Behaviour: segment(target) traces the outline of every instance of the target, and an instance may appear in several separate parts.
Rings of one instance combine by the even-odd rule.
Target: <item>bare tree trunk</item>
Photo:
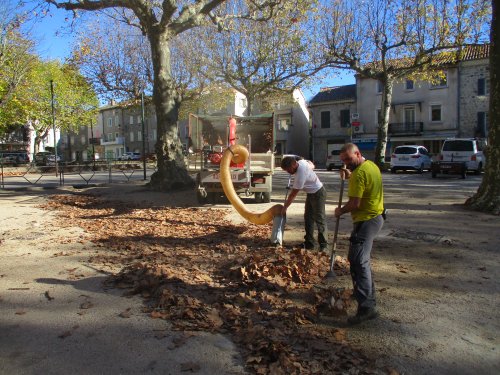
[[[384,166],[385,160],[385,156],[387,144],[388,132],[388,128],[392,99],[393,83],[392,79],[388,78],[383,82],[384,85],[382,95],[381,110],[378,127],[377,134],[377,143],[375,153],[375,159],[374,161],[381,170]]]
[[[498,5],[499,0],[492,0],[492,20],[490,34],[490,89],[488,145],[485,151],[486,161],[485,171],[481,185],[475,195],[468,199],[465,203],[469,208],[485,212],[490,212],[496,215],[500,215],[500,108],[500,63],[500,39],[499,35],[500,31],[500,21]]]
[[[251,101],[247,95],[247,107],[246,114],[247,116],[251,116],[252,114],[252,109],[253,111],[252,104],[253,97]]]
[[[149,33],[154,71],[154,78],[153,97],[157,119],[157,130],[158,138],[155,147],[158,170],[152,175],[150,185],[154,190],[180,190],[193,187],[195,182],[189,175],[186,169],[177,127],[178,114],[181,101],[175,88],[171,72],[171,55],[169,46],[170,38],[167,31]]]

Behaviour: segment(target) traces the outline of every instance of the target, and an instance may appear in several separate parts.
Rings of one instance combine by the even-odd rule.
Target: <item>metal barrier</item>
[[[0,168],[1,188],[4,189],[8,186],[13,187],[21,187],[39,185],[56,185],[60,186],[69,185],[88,185],[92,183],[128,182],[132,180],[147,180],[156,169],[156,163],[148,163],[144,166],[142,161],[128,161],[112,160],[89,162],[79,164],[73,163],[58,163],[57,170],[55,165],[49,165],[43,166],[33,163],[21,165],[4,164],[0,159]]]

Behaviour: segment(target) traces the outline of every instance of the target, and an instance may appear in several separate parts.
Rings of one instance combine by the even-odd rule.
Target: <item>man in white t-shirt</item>
[[[327,251],[326,214],[325,215],[326,191],[322,183],[314,171],[314,163],[297,157],[287,156],[282,159],[281,168],[294,176],[294,180],[291,191],[285,203],[281,214],[285,217],[287,209],[294,200],[298,193],[302,190],[307,194],[305,205],[304,219],[305,225],[304,248],[309,249],[315,249],[314,228],[316,224],[318,232],[318,242],[320,251]]]

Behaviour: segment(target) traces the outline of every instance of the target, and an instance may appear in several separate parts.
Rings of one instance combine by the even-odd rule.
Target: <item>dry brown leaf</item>
[[[338,341],[345,341],[347,337],[347,331],[344,329],[335,329],[334,334],[334,338]]]
[[[219,314],[218,310],[214,309],[210,309],[206,316],[208,318],[207,319],[214,328],[220,328],[223,324],[224,323]]]
[[[95,306],[94,305],[94,304],[89,301],[87,301],[80,304],[80,309],[89,309]]]
[[[131,310],[131,308],[127,308],[127,309],[119,314],[120,317],[125,318],[130,318],[132,314],[130,310]]]
[[[185,363],[181,363],[180,368],[182,372],[188,372],[186,371],[194,372],[198,372],[201,368],[199,364],[192,362],[187,362]]]
[[[71,336],[72,334],[72,332],[70,331],[66,331],[61,334],[57,336],[60,337],[58,338],[65,339],[67,337]]]
[[[52,297],[49,293],[49,291],[46,291],[44,294],[45,297],[50,301],[54,299],[54,297]]]
[[[162,319],[167,319],[169,316],[169,314],[163,311],[153,310],[150,314],[151,317],[157,319],[157,318]]]

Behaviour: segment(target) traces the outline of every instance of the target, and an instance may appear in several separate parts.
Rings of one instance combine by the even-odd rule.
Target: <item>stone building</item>
[[[489,64],[489,45],[481,45],[466,50],[458,66],[459,74],[459,86],[458,90],[459,104],[458,108],[460,123],[458,137],[473,137],[486,138],[488,131],[489,90],[490,83]]]
[[[352,141],[353,136],[351,126],[351,122],[357,120],[358,116],[357,112],[356,89],[356,84],[343,86],[324,88],[310,100],[309,105],[312,127],[312,150],[314,162],[319,165],[324,165],[326,158],[329,153],[331,148],[338,144],[343,144]]]
[[[431,81],[404,79],[394,84],[389,122],[388,135],[387,158],[395,147],[405,144],[422,144],[433,154],[438,154],[444,139],[458,137],[486,137],[488,125],[489,85],[489,45],[469,45],[464,48],[457,59],[455,54],[445,55],[436,67],[441,73],[440,79]],[[350,139],[359,146],[367,158],[373,159],[377,138],[378,120],[381,107],[382,86],[377,80],[356,76],[355,93],[350,99],[332,99],[342,91],[353,90],[352,85],[340,87],[329,90],[323,90],[312,99],[309,105],[313,120],[313,143],[315,147],[315,161],[324,161],[325,151],[330,143]],[[350,121],[347,125],[339,111],[356,110],[355,115],[351,112]]]

